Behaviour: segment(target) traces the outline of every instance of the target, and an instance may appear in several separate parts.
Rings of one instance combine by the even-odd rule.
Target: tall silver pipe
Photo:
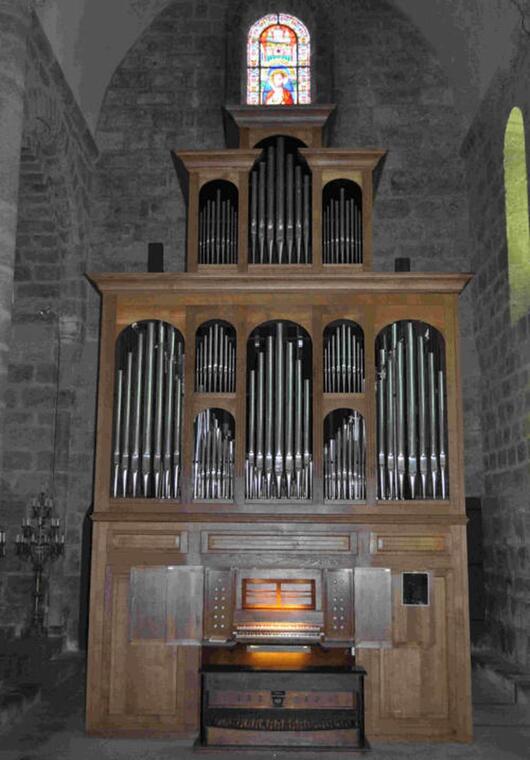
[[[310,263],[311,259],[311,197],[310,178],[309,174],[305,174],[303,178],[303,216],[304,256],[304,263]]]
[[[442,499],[447,499],[447,458],[445,442],[445,404],[444,375],[443,370],[438,370],[438,425],[439,455],[440,471],[441,493]]]
[[[274,160],[275,154],[273,146],[269,146],[267,150],[267,219],[266,236],[267,242],[268,264],[273,263],[273,259],[275,235],[274,212],[274,191],[275,187],[274,180]]]
[[[141,418],[142,412],[142,396],[144,345],[144,335],[143,330],[139,330],[138,334],[136,350],[136,366],[134,388],[133,429],[133,438],[131,460],[131,469],[132,497],[138,496],[139,483],[140,457]]]
[[[274,464],[276,488],[276,497],[281,498],[282,479],[284,466],[283,449],[284,419],[284,355],[283,351],[284,335],[284,324],[279,320],[276,324],[275,363],[276,378],[275,387],[275,460]]]
[[[219,366],[218,362],[219,352],[219,330],[220,326],[218,322],[215,322],[213,326],[213,350],[212,354],[213,358],[212,365],[212,381],[211,388],[212,392],[218,392],[218,372]]]
[[[394,381],[395,373],[394,369],[395,359],[395,354],[392,350],[388,356],[387,365],[386,387],[387,393],[387,416],[386,420],[387,424],[386,430],[387,436],[387,444],[386,448],[387,462],[387,471],[389,482],[389,498],[392,499],[396,498],[398,494],[395,476],[396,460],[396,451],[395,446],[396,434],[395,429],[396,423],[394,389]]]
[[[273,453],[273,426],[274,410],[273,406],[274,400],[274,340],[273,336],[267,336],[266,341],[266,403],[265,426],[265,468],[266,498],[270,499],[272,494]]]
[[[303,236],[303,212],[302,167],[296,164],[295,169],[295,237],[296,259],[296,263],[302,263]]]
[[[257,387],[256,422],[256,467],[255,488],[256,496],[261,497],[262,482],[264,463],[264,443],[263,439],[264,425],[265,379],[265,357],[264,352],[260,350],[258,354]]]
[[[221,190],[217,189],[216,193],[215,208],[215,254],[213,263],[218,264],[220,263],[221,241]]]
[[[399,492],[399,496],[402,500],[404,496],[405,470],[406,468],[405,457],[405,409],[404,405],[405,383],[404,342],[400,339],[397,345],[397,360],[396,364],[397,374],[396,399],[397,435],[397,468]]]
[[[182,390],[183,384],[177,366],[177,373],[174,385],[174,403],[175,415],[173,431],[173,453],[172,451],[173,460],[172,495],[174,499],[179,498],[180,488],[181,456],[182,417]]]
[[[153,403],[154,361],[155,325],[154,321],[149,321],[147,325],[147,337],[144,386],[145,390],[143,404],[144,409],[143,416],[143,426],[142,467],[143,491],[144,497],[148,497],[150,492],[152,450],[152,425]]]
[[[290,498],[294,471],[293,445],[294,439],[293,419],[294,415],[294,345],[292,341],[287,341],[285,386],[286,384],[285,397],[285,464],[286,492],[287,498]]]
[[[121,441],[121,464],[122,486],[122,492],[123,496],[127,496],[127,490],[129,465],[130,429],[132,390],[132,370],[133,354],[131,350],[127,354],[127,364],[125,378],[124,409],[123,412],[123,429]]]
[[[429,400],[429,418],[430,440],[430,463],[432,490],[432,496],[435,500],[437,494],[438,468],[437,433],[437,415],[436,392],[436,376],[434,362],[434,353],[429,350],[428,355]]]
[[[174,381],[176,365],[175,351],[176,341],[176,331],[172,328],[168,328],[168,335],[167,369],[164,393],[165,398],[164,405],[164,435],[163,458],[163,474],[162,491],[161,496],[164,498],[171,498],[172,447],[172,427],[174,423]]]
[[[386,349],[380,349],[379,354],[379,371],[377,383],[378,427],[378,460],[379,482],[379,499],[386,499],[386,479],[385,475],[386,471],[385,434],[385,425],[387,421],[385,417],[385,391],[386,369]]]
[[[341,329],[341,371],[342,393],[347,393],[347,335],[346,324],[342,322]]]
[[[154,479],[154,494],[156,498],[160,497],[162,481],[162,447],[163,425],[163,404],[164,370],[165,334],[164,324],[161,320],[158,324],[158,343],[156,349],[156,384],[155,407],[154,455],[153,459]]]
[[[220,243],[220,256],[218,264],[222,264],[226,263],[227,256],[226,255],[227,247],[226,243],[227,233],[227,200],[222,200],[221,205],[221,220]]]
[[[257,171],[252,171],[251,176],[251,222],[250,226],[251,248],[251,260],[253,263],[257,261],[258,233],[258,175]]]
[[[302,456],[302,442],[303,410],[302,397],[303,393],[302,386],[303,382],[302,369],[302,361],[299,355],[296,359],[295,372],[295,433],[294,456],[295,481],[296,489],[296,497],[301,499],[303,461]],[[302,341],[299,341],[298,349],[301,350],[303,347]]]
[[[408,321],[406,325],[406,354],[407,376],[407,395],[406,399],[407,409],[407,463],[408,477],[411,499],[415,499],[415,492],[417,472],[417,460],[416,445],[417,441],[416,422],[417,405],[416,384],[416,368],[415,349],[414,330],[412,322]]]
[[[347,331],[346,343],[347,347],[346,366],[347,387],[345,392],[358,392],[357,383],[357,378],[353,371],[353,361],[355,338],[352,332],[352,327],[348,323],[346,333]]]
[[[346,263],[351,264],[353,259],[351,251],[351,223],[350,216],[351,206],[348,198],[345,201],[345,259]]]
[[[310,498],[312,493],[312,466],[310,445],[311,433],[311,405],[310,380],[306,378],[304,381],[303,406],[304,413],[303,428],[303,453],[304,475],[305,482],[304,491],[304,498]]]
[[[339,230],[340,252],[340,263],[343,264],[346,262],[345,253],[345,240],[346,242],[345,225],[346,218],[345,209],[345,190],[342,186],[340,189],[339,200],[340,206],[339,211],[340,225]]]
[[[284,210],[285,204],[284,196],[285,190],[285,169],[284,165],[285,147],[285,142],[284,137],[279,136],[276,142],[276,226],[276,245],[278,261],[281,264],[283,260],[283,253],[285,238]]]
[[[287,263],[292,263],[294,247],[294,157],[292,153],[288,153],[286,159],[286,241]]]
[[[256,407],[256,384],[255,371],[251,369],[249,381],[249,417],[247,463],[247,479],[246,490],[247,494],[250,498],[254,498],[254,477],[255,455],[255,429]]]
[[[118,369],[116,376],[116,396],[114,437],[113,458],[113,483],[112,494],[114,498],[118,497],[120,476],[121,460],[121,442],[122,408],[123,386],[123,369]]]
[[[263,264],[265,259],[266,227],[266,163],[261,161],[258,168],[259,172],[258,211],[258,233],[259,255],[259,263]]]
[[[424,339],[423,335],[419,335],[417,339],[418,349],[418,413],[419,417],[418,421],[419,425],[419,467],[421,487],[421,496],[425,499],[427,495],[427,482],[428,470],[427,447],[427,397],[425,367],[425,352]]]

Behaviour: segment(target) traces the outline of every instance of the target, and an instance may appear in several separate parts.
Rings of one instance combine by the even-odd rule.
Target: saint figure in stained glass
[[[298,18],[287,14],[268,14],[254,23],[249,32],[247,50],[247,100],[248,104],[279,105],[288,105],[310,103],[310,37],[307,29]]]

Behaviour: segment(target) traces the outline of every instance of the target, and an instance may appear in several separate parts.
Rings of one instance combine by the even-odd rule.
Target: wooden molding
[[[187,294],[194,292],[213,292],[218,295],[237,293],[325,293],[331,295],[338,293],[460,293],[472,277],[472,273],[441,273],[407,272],[398,273],[378,272],[358,272],[353,275],[324,273],[317,276],[291,273],[287,278],[285,272],[266,274],[262,272],[258,274],[248,273],[237,275],[216,271],[205,273],[87,273],[87,277],[101,293],[164,293]]]

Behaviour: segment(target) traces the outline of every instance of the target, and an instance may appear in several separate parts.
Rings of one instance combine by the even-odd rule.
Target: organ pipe
[[[311,176],[305,164],[300,158],[297,152],[287,145],[285,138],[280,136],[264,150],[263,156],[251,173],[249,190],[250,194],[249,210],[250,216],[250,263],[280,264],[311,263]]]
[[[358,189],[353,182],[345,180],[335,180],[324,188],[322,215],[322,248],[323,262],[327,264],[359,264],[363,262],[362,245],[362,208]]]
[[[304,360],[304,351],[307,347],[306,340],[293,333],[293,325],[279,321],[252,339],[248,379],[247,452],[245,464],[245,494],[248,499],[309,499],[312,492],[311,408],[310,377],[305,377]]]
[[[435,330],[420,322],[399,321],[386,328],[379,336],[377,344],[377,377],[376,381],[377,411],[378,497],[385,500],[448,499],[447,429],[445,397],[445,375],[442,338]]]
[[[198,414],[195,423],[195,434],[193,468],[193,500],[232,500],[234,493],[234,430],[233,417],[222,410],[206,409]]]
[[[329,393],[358,393],[364,391],[364,345],[362,332],[356,323],[345,321],[337,325],[329,327],[324,332],[324,392]]]
[[[327,427],[331,429],[324,442],[324,495],[327,500],[337,500],[348,501],[364,499],[366,495],[366,481],[365,464],[366,458],[365,427],[364,418],[357,411],[349,410],[337,410],[328,416],[329,422]]]
[[[230,183],[214,181],[217,186],[215,190],[207,185],[201,190],[199,216],[199,245],[198,258],[199,264],[219,265],[224,264],[236,264],[238,257],[238,219],[237,196]],[[257,240],[258,231],[256,227],[251,230],[251,238]],[[251,180],[257,186],[259,178],[252,173]]]
[[[112,497],[176,499],[180,497],[180,457],[182,425],[183,364],[184,360],[183,341],[178,331],[167,323],[152,320],[133,324],[121,337],[122,344],[116,374],[116,404],[114,422]]]
[[[195,390],[199,392],[212,393],[231,393],[235,391],[236,360],[236,343],[234,329],[216,321],[199,330],[196,346],[195,381]]]

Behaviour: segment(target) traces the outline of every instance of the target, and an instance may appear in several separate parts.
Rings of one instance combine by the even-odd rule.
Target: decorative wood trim
[[[420,534],[412,535],[371,533],[370,538],[370,554],[404,553],[408,552],[417,553],[446,553],[448,550],[448,538],[445,534],[431,535],[424,535]]]
[[[239,128],[254,128],[276,126],[280,128],[285,125],[302,127],[306,126],[323,128],[335,108],[335,104],[297,105],[286,108],[282,106],[268,106],[265,110],[262,106],[242,105],[233,105],[224,107],[224,111],[230,115]]]
[[[283,513],[272,512],[268,513],[231,513],[227,511],[231,505],[223,504],[223,512],[212,513],[204,512],[163,512],[153,511],[133,513],[129,511],[93,513],[90,517],[95,522],[110,523],[114,522],[131,523],[143,522],[180,524],[181,523],[254,523],[274,525],[281,523],[303,523],[331,525],[335,524],[368,525],[376,524],[399,525],[413,524],[420,525],[455,526],[465,526],[468,521],[464,514],[452,513],[436,514],[408,513],[392,514],[363,512],[347,514],[314,513],[309,514]],[[144,502],[145,508],[152,506]],[[201,509],[206,505],[200,504]]]
[[[283,552],[310,553],[316,551],[327,553],[357,553],[357,533],[332,534],[325,534],[297,533],[292,535],[264,533],[213,532],[205,531],[201,535],[201,547],[203,553],[226,552]]]
[[[163,291],[168,294],[188,294],[194,292],[215,292],[217,296],[235,293],[314,293],[325,293],[331,295],[338,293],[394,293],[398,294],[419,293],[460,293],[473,276],[469,273],[414,273],[359,272],[354,275],[324,273],[317,276],[290,273],[289,278],[282,272],[267,274],[261,272],[235,275],[215,271],[206,273],[91,273],[86,275],[101,293],[155,293]]]
[[[224,150],[191,150],[174,152],[173,155],[182,162],[188,172],[206,170],[210,175],[217,170],[228,170],[233,173],[239,170],[249,171],[254,163],[259,157],[261,153],[261,149],[226,149]]]
[[[373,170],[379,162],[386,154],[387,150],[353,150],[333,148],[300,148],[299,151],[308,162],[312,168],[327,169],[332,169],[336,168],[352,170],[358,169],[363,170]]]
[[[187,532],[177,533],[169,533],[163,532],[151,533],[113,532],[111,539],[111,545],[113,549],[126,550],[136,549],[139,550],[158,550],[187,552],[188,537]]]

